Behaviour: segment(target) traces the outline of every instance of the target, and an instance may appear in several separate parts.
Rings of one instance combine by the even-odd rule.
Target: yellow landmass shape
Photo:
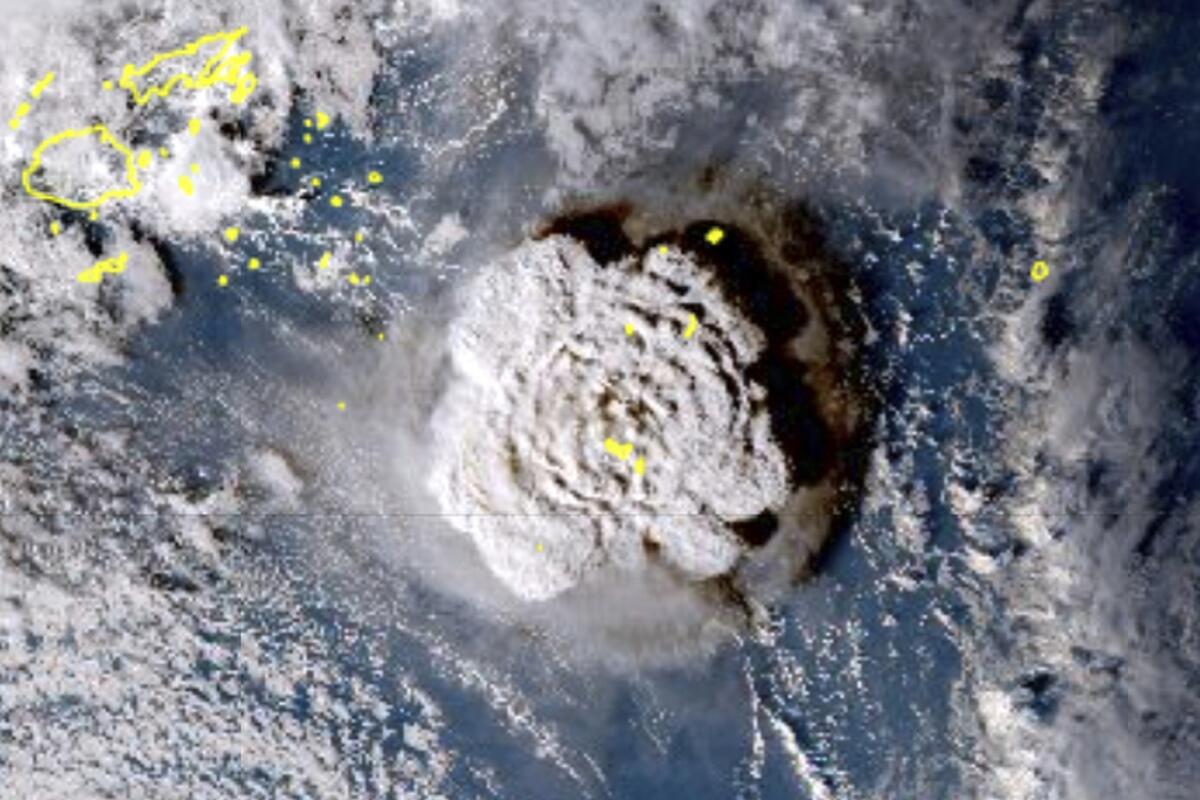
[[[231,102],[238,105],[247,98],[257,85],[257,77],[246,68],[252,58],[252,53],[246,52],[230,55],[230,50],[248,31],[248,27],[243,26],[231,31],[219,32],[201,37],[176,50],[158,54],[141,66],[126,64],[117,85],[129,92],[136,105],[144,105],[155,97],[166,98],[178,85],[190,89],[203,89],[218,83],[234,87],[230,95]],[[195,56],[202,48],[219,43],[218,51],[197,71],[187,70],[184,65],[172,65],[168,63]],[[138,80],[165,63],[174,68],[161,80],[152,82],[143,90],[136,84]]]
[[[88,128],[70,129],[51,136],[39,144],[33,151],[30,163],[22,173],[22,183],[27,193],[38,199],[78,210],[94,209],[111,200],[133,197],[141,190],[142,186],[138,179],[134,153],[113,136],[104,124],[98,124]],[[126,168],[127,187],[106,191],[97,198],[90,200],[73,200],[37,189],[32,184],[31,177],[41,167],[43,155],[48,150],[68,140],[98,135],[102,144],[110,146],[124,157]]]
[[[55,73],[52,71],[46,74],[31,90],[31,94],[34,99],[39,98],[43,91],[45,91],[53,81],[55,77]]]
[[[623,461],[627,459],[631,455],[633,448],[633,443],[627,443],[623,445],[611,438],[606,438],[604,444],[606,451]]]
[[[683,334],[684,339],[690,339],[694,333],[698,326],[698,321],[694,314],[689,314],[689,322]]]
[[[629,442],[622,444],[610,437],[605,439],[604,444],[605,450],[610,454],[623,461],[627,461],[633,453],[633,443]],[[640,456],[635,459],[632,466],[635,473],[640,476],[645,474],[645,458]]]
[[[120,274],[126,269],[128,256],[126,252],[121,252],[117,257],[100,261],[77,275],[78,283],[99,283],[102,279],[104,274]]]

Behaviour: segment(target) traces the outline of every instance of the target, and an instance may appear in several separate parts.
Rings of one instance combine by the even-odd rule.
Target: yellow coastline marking
[[[708,243],[714,246],[718,245],[723,240],[725,233],[720,227],[714,226],[706,234],[705,238]]]
[[[248,270],[256,270],[261,267],[261,263],[259,259],[255,257],[251,257],[248,262]]]
[[[219,276],[217,281],[218,285],[223,287],[228,285],[229,279],[227,275],[223,274]]]
[[[98,124],[88,128],[70,129],[53,135],[42,141],[34,150],[29,164],[22,173],[22,183],[27,193],[36,198],[77,210],[93,209],[111,200],[134,197],[143,187],[138,180],[134,153],[115,138],[105,125]],[[82,201],[72,200],[35,189],[31,182],[32,175],[41,167],[43,154],[49,149],[71,139],[87,137],[97,135],[102,143],[114,149],[124,157],[126,169],[126,175],[129,185],[124,188],[109,190],[93,200]]]
[[[1049,265],[1044,260],[1039,260],[1034,262],[1030,271],[1030,276],[1035,283],[1039,283],[1049,276]]]
[[[52,236],[56,236],[60,234],[62,230],[61,222],[55,220],[50,223],[49,229]]]
[[[698,326],[698,320],[694,314],[689,314],[689,319],[688,324],[683,334],[683,339],[690,339],[694,333]]]
[[[96,221],[99,215],[97,210],[94,209],[89,212],[88,219],[91,221]]]
[[[21,102],[15,111],[13,116],[9,121],[9,125],[12,130],[18,130],[24,117],[28,115],[32,108],[28,102]],[[30,94],[34,99],[38,99],[42,93],[50,84],[54,80],[55,72],[49,72],[31,88]]]
[[[224,235],[227,241],[231,243],[231,244],[236,242],[239,236],[240,232],[239,228],[231,226],[224,231]]]
[[[627,461],[633,453],[633,444],[630,442],[622,444],[611,438],[605,438],[604,444],[605,450],[610,454],[622,461]],[[635,473],[640,476],[644,474],[645,470],[645,457],[639,456],[634,461],[632,466]]]
[[[339,195],[335,195],[330,198],[330,205],[336,208],[340,208],[343,204],[343,200]]]
[[[331,251],[325,251],[322,255],[318,263],[319,268],[329,268],[332,256]]]
[[[635,331],[634,325],[631,323],[626,323],[624,326],[624,331],[627,336],[632,336]]]
[[[27,102],[21,102],[18,106],[13,116],[9,121],[9,127],[13,130],[17,130],[20,126],[22,118],[26,116],[32,108]]]
[[[187,129],[190,135],[194,136],[198,136],[201,130],[202,125],[199,119],[193,118],[188,120]]]
[[[383,176],[377,171],[372,170],[368,174],[368,183],[374,185],[380,184],[383,180]]]
[[[50,70],[31,90],[31,96],[35,99],[39,98],[42,93],[49,87],[55,78],[55,73]]]
[[[633,447],[632,443],[621,444],[611,437],[605,439],[604,446],[607,452],[612,455],[623,461],[627,460],[632,453]]]
[[[316,128],[319,130],[324,130],[330,123],[330,117],[323,112],[319,111],[316,114]]]
[[[178,178],[179,189],[189,196],[194,195],[194,184],[190,177],[186,175],[183,175]]]
[[[128,256],[126,252],[121,252],[117,257],[97,262],[91,267],[77,274],[77,282],[88,284],[100,283],[104,274],[120,274],[126,269]]]
[[[146,170],[152,165],[153,159],[153,154],[148,150],[143,149],[138,153],[137,160],[137,164],[140,169]]]
[[[118,85],[128,91],[138,107],[144,105],[156,96],[165,99],[178,85],[190,89],[202,89],[219,83],[233,87],[228,99],[235,104],[241,104],[257,86],[257,76],[246,68],[252,58],[252,53],[246,52],[230,55],[230,49],[250,30],[245,26],[229,31],[223,31],[200,37],[178,49],[156,55],[143,65],[125,64]],[[193,72],[170,63],[167,67],[176,67],[164,80],[152,83],[143,91],[137,86],[136,79],[144,77],[162,64],[194,56],[203,48],[214,43],[221,43],[217,52],[205,62],[200,70]]]

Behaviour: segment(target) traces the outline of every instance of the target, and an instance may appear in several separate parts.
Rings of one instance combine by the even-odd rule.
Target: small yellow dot
[[[359,276],[355,273],[351,273],[347,279],[352,285],[359,285],[360,281]]]
[[[227,275],[220,275],[217,280],[218,284],[223,287],[228,285],[229,280]]]
[[[383,176],[377,171],[372,171],[368,173],[368,182],[371,184],[380,184],[383,180]]]
[[[313,177],[310,181],[311,186],[318,188],[322,185],[322,180],[318,177]]]
[[[380,342],[385,340],[385,333],[381,332],[377,334],[377,338]]]
[[[365,237],[364,232],[360,230],[354,234],[354,241],[357,243],[362,243]]]
[[[200,170],[200,165],[197,163],[192,163],[189,167],[192,174],[199,174]]]
[[[332,255],[330,251],[325,251],[322,255],[319,261],[319,267],[323,269],[329,267],[331,261]]]
[[[340,411],[344,411],[346,408],[346,404],[344,401],[340,401],[337,403],[337,407]]]
[[[658,248],[658,252],[663,255],[667,255],[669,251],[668,245],[660,245]]]
[[[318,130],[322,130],[328,126],[330,122],[330,118],[326,113],[319,111],[316,114],[316,126]]]
[[[248,270],[256,270],[261,267],[261,263],[259,259],[255,257],[251,257],[248,262]]]
[[[153,159],[153,154],[148,150],[141,150],[138,155],[137,160],[138,167],[144,170],[147,169],[151,166]]]
[[[201,123],[199,119],[193,118],[188,121],[188,131],[192,136],[196,136],[200,133],[201,127]]]
[[[638,457],[635,461],[633,466],[635,473],[639,475],[643,475],[645,471],[645,462],[644,457]]]
[[[160,157],[165,159],[169,157],[169,150],[165,147],[160,147],[158,151]]]
[[[343,206],[343,201],[341,197],[337,195],[335,195],[330,198],[330,205],[336,208]]]
[[[714,246],[718,245],[723,239],[726,233],[719,227],[714,226],[706,234],[705,238],[708,243]]]
[[[313,138],[311,134],[305,133],[303,137],[303,141],[307,144],[311,144],[313,142]]]
[[[1043,281],[1049,274],[1049,265],[1044,261],[1041,260],[1034,262],[1030,271],[1030,276],[1035,283]]]
[[[544,552],[544,547],[542,543],[537,543],[535,548],[537,552],[542,553],[540,552]]]
[[[290,166],[294,169],[299,169],[301,166],[301,159],[297,157],[293,157],[290,161]]]
[[[313,126],[313,120],[310,118],[306,118],[304,121],[304,127],[308,128],[312,128]]]
[[[224,235],[227,241],[231,243],[235,243],[239,236],[240,230],[236,227],[229,227],[224,231]]]
[[[631,323],[626,323],[624,327],[625,334],[628,336],[632,336],[635,331],[634,325]]]
[[[178,183],[181,191],[190,196],[194,193],[194,186],[192,181],[189,176],[183,175],[178,178]]]
[[[114,84],[112,80],[104,80],[102,85],[105,90],[110,90],[114,89]]]
[[[370,285],[371,281],[371,277],[370,275],[366,275],[363,279],[363,285]]]
[[[56,236],[60,234],[62,229],[60,222],[56,221],[52,221],[49,228],[51,235]]]

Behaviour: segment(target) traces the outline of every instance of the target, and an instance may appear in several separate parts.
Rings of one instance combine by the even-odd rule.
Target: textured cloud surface
[[[445,512],[472,534],[487,560],[516,593],[541,600],[565,590],[603,566],[639,571],[650,558],[694,581],[730,571],[742,549],[727,523],[751,518],[786,501],[790,489],[784,455],[771,439],[762,388],[745,375],[763,347],[762,334],[724,300],[702,271],[677,251],[651,251],[641,260],[598,265],[581,246],[563,238],[526,246],[474,279],[450,337],[457,379],[435,421],[440,444],[430,480]],[[697,320],[694,333],[685,339],[691,317]]]

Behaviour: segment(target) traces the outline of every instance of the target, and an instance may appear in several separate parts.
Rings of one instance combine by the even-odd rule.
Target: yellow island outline
[[[230,96],[230,101],[237,105],[245,100],[258,84],[254,73],[244,70],[253,55],[248,51],[232,56],[227,55],[235,43],[249,31],[247,25],[230,31],[223,31],[200,37],[178,49],[157,55],[140,67],[127,63],[117,84],[128,92],[138,106],[144,105],[154,97],[166,98],[179,84],[191,89],[205,88],[220,82],[235,87]],[[215,42],[222,42],[220,49],[208,60],[200,71],[194,73],[183,71],[171,75],[166,81],[148,86],[144,92],[137,87],[135,79],[144,76],[161,64],[169,60],[193,56],[202,48]]]
[[[96,262],[93,266],[79,273],[76,279],[81,283],[99,283],[102,279],[104,274],[120,274],[126,269],[128,257],[127,252],[122,251],[117,257]]]
[[[111,200],[131,198],[141,191],[142,186],[137,176],[137,160],[131,150],[119,141],[105,125],[97,124],[88,128],[70,129],[55,134],[42,141],[34,150],[29,164],[22,173],[22,184],[29,196],[77,210],[94,209]],[[166,98],[176,86],[182,85],[190,89],[205,88],[221,82],[234,87],[229,99],[236,104],[242,103],[257,86],[257,77],[245,68],[252,58],[250,51],[229,55],[231,49],[249,30],[246,25],[230,31],[221,31],[198,38],[178,49],[156,55],[143,65],[125,64],[118,84],[127,90],[138,107],[144,105],[154,97]],[[64,141],[98,134],[101,141],[124,156],[127,186],[106,191],[93,200],[72,200],[34,187],[31,178],[41,166],[43,153]],[[164,81],[148,86],[144,92],[137,87],[136,79],[144,76],[164,62],[195,55],[201,48],[219,41],[220,47],[199,72],[178,71]],[[34,88],[32,94],[36,98],[54,81],[55,73],[49,72]],[[28,104],[23,104],[9,125],[15,129],[29,109]],[[185,176],[180,179],[181,188],[191,195],[190,179]],[[106,88],[112,88],[112,83],[105,81]]]
[[[604,447],[607,452],[622,461],[627,461],[633,452],[633,442],[628,442],[623,444],[610,437],[604,440]],[[645,471],[645,461],[644,457],[638,456],[634,462],[633,467],[634,471],[639,475],[643,475]]]
[[[50,71],[32,88],[30,94],[35,99],[39,98],[43,91],[45,91],[55,79],[55,72]]]
[[[93,209],[110,200],[133,197],[143,188],[138,179],[134,153],[114,136],[104,124],[98,124],[88,128],[70,129],[58,133],[47,138],[34,149],[29,164],[22,173],[22,183],[27,193],[36,198],[77,210]],[[43,153],[50,148],[70,139],[81,138],[98,134],[101,141],[123,155],[126,167],[126,176],[129,182],[127,187],[106,191],[94,200],[81,201],[69,199],[36,189],[32,184],[31,179],[34,173],[40,168]]]
[[[686,328],[683,334],[683,339],[690,339],[694,333],[698,326],[698,320],[694,314],[689,314],[689,320]]]

